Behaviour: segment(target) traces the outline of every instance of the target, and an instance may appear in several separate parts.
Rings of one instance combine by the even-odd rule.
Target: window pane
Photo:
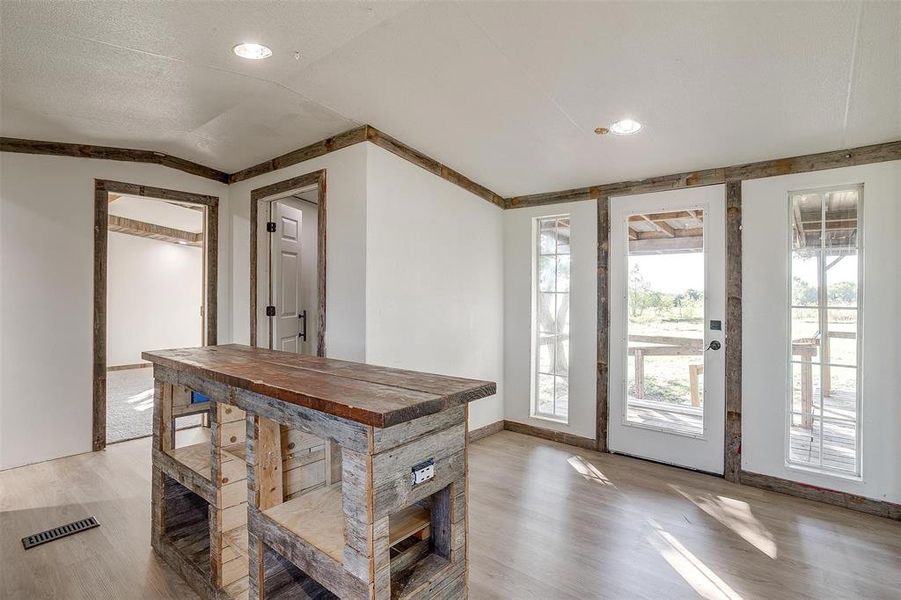
[[[821,421],[817,418],[806,419],[799,415],[792,415],[791,425],[789,454],[791,462],[818,467],[820,466],[820,451]]]
[[[556,333],[556,294],[550,293],[539,293],[538,298],[538,317],[537,328],[540,333]]]
[[[539,250],[540,254],[554,254],[556,247],[555,222],[554,220],[539,220],[539,241],[540,239]]]
[[[556,337],[555,344],[555,364],[554,373],[563,376],[568,376],[569,370],[569,351],[568,336],[561,335]]]
[[[792,252],[792,304],[796,306],[816,306],[818,302],[818,256],[805,250]]]
[[[838,418],[856,421],[857,403],[857,369],[850,367],[831,367],[824,364],[823,371],[823,413],[825,418]]]
[[[851,422],[837,422],[823,421],[823,467],[850,472],[856,472],[857,466],[857,426]]]
[[[853,307],[858,305],[858,257],[855,249],[848,249],[841,253],[827,252],[826,266],[827,301],[829,306],[846,306]]]
[[[820,356],[819,310],[814,308],[791,309],[792,317],[791,330],[792,352],[791,360],[797,361],[820,362]]]
[[[570,255],[563,255],[556,258],[556,291],[561,292],[566,292],[570,291]]]
[[[825,207],[824,244],[825,248],[836,249],[856,248],[858,244],[858,224],[859,190],[854,189],[827,192],[824,196]]]
[[[554,291],[556,279],[556,261],[554,256],[540,256],[538,260],[539,282],[539,291],[546,292]]]
[[[857,366],[857,322],[858,310],[831,309],[827,311],[827,325],[825,335],[829,343],[824,346],[824,354],[823,362],[839,365]]]
[[[542,373],[551,373],[554,365],[554,356],[555,336],[539,334],[538,353],[539,358],[538,363],[538,371]]]
[[[792,376],[792,403],[791,410],[802,417],[804,423],[809,425],[812,421],[812,417],[820,415],[820,367],[805,362],[791,364]]]
[[[569,294],[556,294],[556,332],[562,334],[569,334]]]
[[[553,414],[554,410],[554,375],[538,375],[538,381],[537,406],[538,412],[545,414]]]
[[[564,418],[568,415],[568,377],[555,377],[555,415]]]
[[[565,219],[559,219],[557,222],[557,254],[570,254],[570,223],[568,218]]]

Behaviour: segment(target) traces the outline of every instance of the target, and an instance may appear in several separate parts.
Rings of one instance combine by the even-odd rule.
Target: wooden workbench
[[[152,546],[202,597],[211,598],[462,598],[467,597],[466,430],[468,402],[496,393],[496,384],[233,345],[143,353],[144,358],[154,363],[155,383],[152,518]],[[182,448],[174,447],[174,418],[203,410],[210,415],[210,442]],[[421,482],[413,483],[413,471],[420,472]]]

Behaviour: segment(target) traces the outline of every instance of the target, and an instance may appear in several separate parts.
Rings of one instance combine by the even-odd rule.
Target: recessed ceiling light
[[[627,118],[615,122],[610,126],[609,131],[617,135],[630,135],[638,132],[642,127],[641,123],[635,120]]]
[[[243,58],[254,60],[264,59],[270,57],[272,53],[271,49],[263,45],[255,43],[243,43],[235,46],[233,50],[236,55]]]

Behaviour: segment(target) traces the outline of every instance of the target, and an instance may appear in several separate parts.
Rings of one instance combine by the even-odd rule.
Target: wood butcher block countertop
[[[201,377],[378,428],[387,427],[446,410],[496,393],[495,382],[458,378],[376,366],[340,360],[296,354],[234,344],[226,345],[144,352],[141,356],[152,363],[178,371],[189,372]]]

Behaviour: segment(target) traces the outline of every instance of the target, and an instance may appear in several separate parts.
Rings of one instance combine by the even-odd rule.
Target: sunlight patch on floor
[[[591,481],[616,488],[616,487],[603,473],[581,456],[574,455],[567,459],[568,463],[586,480]]]
[[[150,388],[137,394],[128,397],[126,401],[129,404],[133,404],[132,409],[138,411],[145,411],[153,408],[153,403],[154,389]]]
[[[702,496],[693,496],[686,492],[678,486],[670,484],[671,488],[707,514],[735,533],[758,550],[772,559],[776,559],[778,555],[778,550],[773,534],[754,516],[748,503],[737,499],[709,494]]]
[[[648,523],[654,528],[654,532],[647,538],[651,544],[680,576],[703,598],[710,600],[742,600],[742,597],[720,578],[699,559],[680,543],[676,538],[666,531],[654,519],[649,519]]]

